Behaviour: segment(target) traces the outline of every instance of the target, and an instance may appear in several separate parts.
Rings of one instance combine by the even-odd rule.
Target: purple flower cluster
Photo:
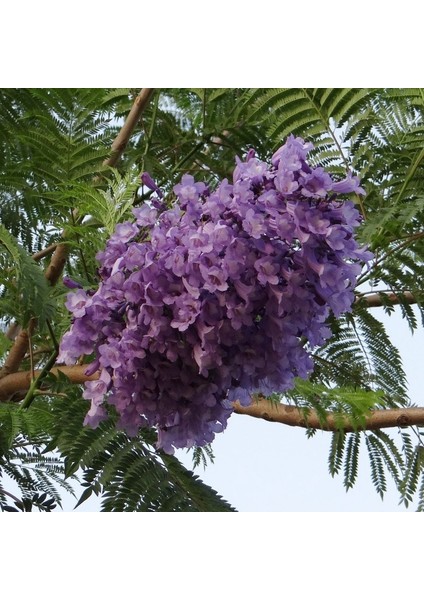
[[[94,293],[80,289],[69,294],[66,305],[75,317],[70,331],[62,338],[60,360],[71,365],[81,354],[96,354],[87,372],[101,371],[99,380],[85,383],[84,397],[92,403],[84,423],[95,426],[106,417],[105,403],[114,406],[120,416],[119,425],[132,435],[145,426],[158,428],[158,446],[171,453],[177,448],[208,444],[225,428],[235,399],[248,406],[254,392],[270,393],[290,389],[296,376],[306,378],[312,369],[311,349],[324,343],[331,333],[325,323],[331,311],[337,316],[350,309],[354,298],[353,289],[362,264],[371,254],[358,246],[353,234],[361,219],[352,202],[337,200],[337,194],[364,193],[355,176],[336,183],[322,167],[312,168],[305,160],[312,145],[292,136],[273,156],[270,165],[258,159],[252,149],[243,162],[238,157],[232,184],[224,179],[214,192],[187,173],[173,189],[178,200],[170,210],[158,200],[133,210],[135,221],[118,224],[104,251],[99,253],[101,283]]]

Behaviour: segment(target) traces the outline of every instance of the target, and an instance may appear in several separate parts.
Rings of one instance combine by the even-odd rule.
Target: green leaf
[[[11,300],[15,303],[16,315],[20,315],[22,326],[26,327],[31,319],[36,317],[41,328],[47,320],[53,317],[55,309],[55,303],[51,293],[51,289],[40,267],[26,252],[12,235],[0,223],[0,254],[3,254],[3,267],[7,272],[7,277],[3,274],[0,278],[0,282],[4,284],[11,296]]]

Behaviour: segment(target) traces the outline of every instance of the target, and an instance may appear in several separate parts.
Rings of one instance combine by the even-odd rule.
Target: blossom
[[[247,160],[242,162],[239,157],[236,157],[236,163],[237,165],[234,171],[233,178],[235,182],[239,180],[246,179],[250,180],[255,184],[259,183],[263,178],[267,174],[269,167],[266,163],[258,159],[248,155]]]
[[[365,190],[360,186],[360,182],[358,177],[353,175],[349,172],[347,177],[343,180],[339,182],[333,183],[331,188],[333,192],[339,194],[343,194],[355,192],[357,194],[365,195]]]
[[[124,243],[126,243],[136,236],[139,230],[135,223],[126,222],[117,225],[114,234],[114,238]]]
[[[63,279],[63,284],[70,289],[82,289],[83,286],[74,280],[66,276],[64,276]]]
[[[181,183],[177,185],[173,188],[176,195],[180,198],[181,204],[185,203],[185,204],[189,201],[197,200],[201,194],[206,190],[206,186],[203,182],[196,183],[192,175],[185,174],[182,178]]]
[[[333,189],[334,185],[330,176],[322,167],[319,167],[314,169],[309,173],[302,175],[299,179],[299,184],[301,187],[301,192],[304,197],[309,198],[325,198],[329,191]]]
[[[158,437],[157,446],[170,454],[177,448],[208,444],[226,427],[235,400],[248,406],[254,393],[284,392],[292,387],[296,376],[306,378],[313,368],[312,349],[323,344],[330,334],[326,321],[332,312],[336,317],[352,308],[353,290],[362,267],[373,255],[358,244],[354,234],[362,219],[353,202],[339,200],[337,194],[363,193],[357,177],[349,174],[345,180],[337,182],[321,167],[311,167],[306,160],[312,144],[292,135],[267,163],[258,159],[251,148],[245,160],[237,158],[232,184],[225,178],[214,191],[187,173],[173,189],[177,200],[172,208],[153,200],[133,210],[134,220],[118,224],[102,252],[98,252],[100,285],[90,293],[78,288],[67,295],[66,306],[74,316],[72,326],[62,339],[58,360],[71,365],[83,355],[95,355],[86,372],[92,374],[100,369],[100,380],[86,382],[83,397],[91,402],[84,424],[95,427],[108,416],[107,405],[113,405],[119,417],[117,425],[133,436],[142,427],[155,427]],[[161,197],[161,192],[149,175],[143,173],[142,182]]]
[[[159,198],[163,198],[163,193],[154,181],[151,176],[148,172],[143,172],[141,175],[141,180],[144,185],[150,189],[156,192],[159,197]]]
[[[138,208],[134,208],[132,211],[135,217],[136,217],[136,221],[137,225],[142,226],[153,226],[157,218],[158,213],[157,209],[152,207],[145,203],[142,207]]]
[[[67,299],[65,303],[66,308],[77,318],[82,317],[86,314],[86,309],[92,302],[91,298],[89,298],[84,290],[79,289],[77,292],[71,293],[68,294]]]

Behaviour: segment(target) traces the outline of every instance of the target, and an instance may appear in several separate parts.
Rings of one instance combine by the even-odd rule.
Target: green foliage
[[[399,489],[402,501],[406,507],[412,502],[417,490],[418,492],[418,511],[424,511],[423,499],[424,477],[424,453],[423,434],[419,429],[413,428],[419,443],[413,444],[410,433],[402,430],[401,435],[403,444],[402,449],[405,456],[405,463],[402,477],[399,484]]]
[[[150,430],[141,431],[139,435],[130,438],[122,432],[117,432],[114,418],[102,423],[95,429],[81,427],[88,403],[82,399],[78,389],[73,388],[65,404],[61,401],[53,402],[52,409],[54,420],[51,447],[57,447],[63,457],[65,474],[69,477],[82,470],[82,486],[86,488],[76,506],[94,494],[102,497],[102,511],[230,511],[234,509],[213,490],[187,469],[176,458],[155,451],[156,434]]]
[[[383,394],[385,406],[390,407],[404,405],[408,402],[406,376],[403,370],[401,358],[397,349],[391,342],[382,323],[375,318],[370,312],[357,305],[352,314],[345,315],[336,321],[331,321],[332,336],[325,346],[319,349],[315,354],[316,368],[312,379],[323,380],[332,385],[341,386],[351,386],[365,391],[374,390]]]
[[[53,424],[53,417],[48,404],[44,401],[38,400],[29,412],[14,404],[0,404],[0,478],[9,477],[19,489],[22,497],[20,501],[15,502],[15,509],[27,512],[36,506],[41,510],[52,510],[55,505],[62,506],[62,500],[59,490],[73,494],[73,488],[71,484],[64,480],[64,470],[63,461],[54,453],[46,451],[46,446],[51,438],[49,433]],[[8,499],[0,485],[0,502],[3,510],[9,510],[4,502]]]
[[[356,389],[355,387],[331,386],[310,381],[296,379],[296,386],[281,397],[287,399],[303,410],[306,417],[310,408],[315,409],[324,429],[326,425],[327,415],[330,411],[336,419],[340,417],[340,427],[342,430],[344,417],[348,417],[353,428],[359,429],[365,425],[365,417],[369,415],[371,410],[385,406],[384,394],[381,390],[377,391],[369,389]]]
[[[51,293],[51,290],[43,273],[35,262],[19,244],[15,238],[0,223],[0,286],[4,286],[8,293],[7,299],[0,298],[0,310],[6,308],[5,312],[14,317],[23,327],[27,326],[31,318],[37,318],[40,327],[43,328],[47,319],[52,319],[55,309],[55,303]]]
[[[96,226],[104,228],[108,238],[113,232],[116,225],[131,216],[130,210],[133,206],[137,188],[138,187],[137,176],[136,172],[128,172],[122,177],[117,169],[110,169],[111,178],[106,179],[107,185],[106,189],[96,188],[89,184],[77,184],[71,187],[68,195],[78,199],[78,208],[83,214],[93,216]]]

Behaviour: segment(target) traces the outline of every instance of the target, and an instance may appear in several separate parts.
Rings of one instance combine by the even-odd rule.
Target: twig
[[[57,243],[55,243],[38,252],[33,254],[32,257],[33,260],[38,261],[47,256],[51,255],[55,250],[57,246]]]
[[[30,331],[28,331],[28,344],[30,363],[30,368],[32,376],[33,380],[34,378],[34,360],[33,356],[32,337]]]
[[[31,377],[32,380],[30,386],[21,406],[25,409],[29,408],[35,396],[35,393],[42,381],[48,374],[55,363],[59,350],[55,349],[46,364],[38,374],[35,380],[32,372]]]
[[[31,371],[21,371],[19,372],[12,373],[0,380],[0,402],[9,401],[15,394],[19,395],[20,392],[26,392],[29,388],[31,384]],[[50,371],[52,374],[57,376],[59,372],[62,373],[69,378],[72,383],[77,384],[81,384],[87,381],[98,379],[98,373],[88,377],[85,375],[85,371],[88,365],[77,365],[75,366],[65,366],[53,367]],[[42,372],[39,370],[35,370],[35,378]]]
[[[21,503],[21,500],[15,496],[11,493],[3,489],[5,488],[1,487],[0,488],[0,493],[8,496],[14,500],[15,502],[20,503]]]
[[[16,337],[13,345],[11,348],[3,366],[0,370],[0,380],[10,374],[16,372],[20,364],[26,355],[28,348],[28,344],[29,334],[32,334],[35,328],[35,319],[31,319],[27,329],[22,329]]]

